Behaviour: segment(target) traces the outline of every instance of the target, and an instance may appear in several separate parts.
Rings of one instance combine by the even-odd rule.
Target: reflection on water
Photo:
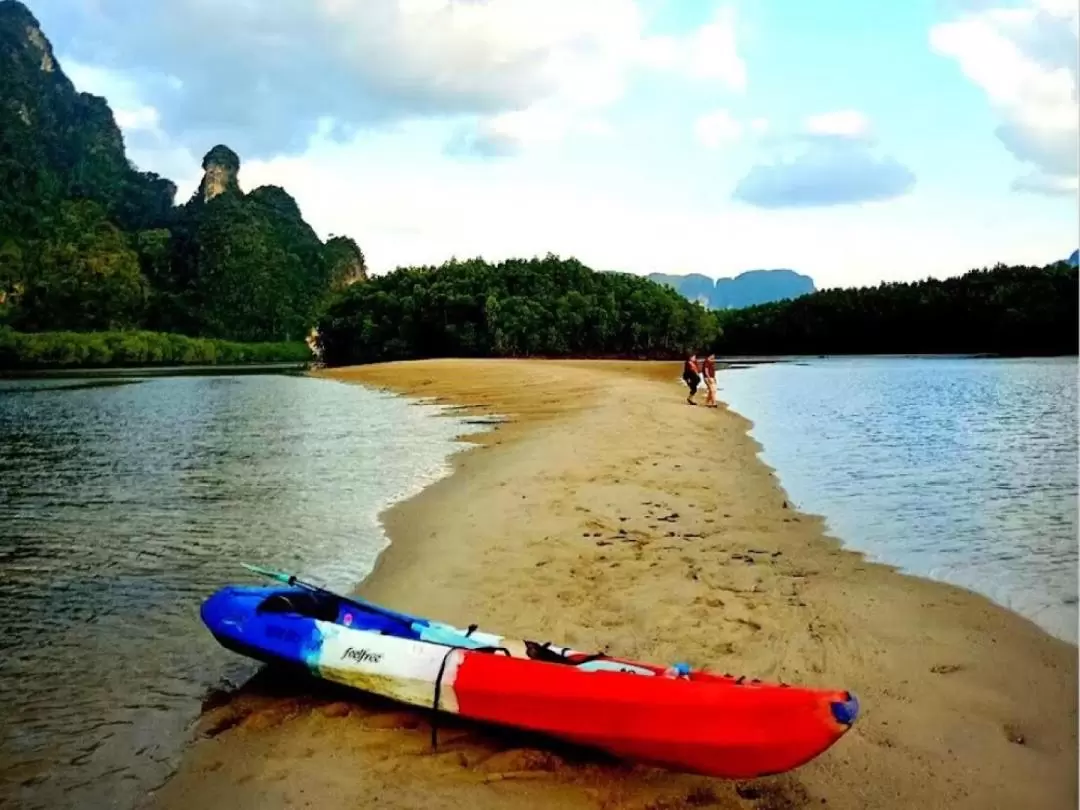
[[[957,584],[982,593],[1028,617],[1059,637],[1077,641],[1077,359],[837,358],[732,371],[721,377],[722,399],[754,422],[752,433],[764,447],[763,456],[800,509],[825,516],[832,532],[851,546],[908,571]]]
[[[159,378],[140,380],[0,380],[0,628],[0,693],[6,708],[0,732],[0,806],[9,801],[22,807],[127,807],[168,775],[203,696],[226,677],[235,683],[253,673],[255,666],[221,649],[200,624],[197,606],[211,591],[230,581],[249,581],[241,560],[299,571],[330,586],[347,589],[366,575],[385,541],[376,517],[385,507],[444,474],[455,436],[478,429],[390,396],[327,380],[268,375]]]

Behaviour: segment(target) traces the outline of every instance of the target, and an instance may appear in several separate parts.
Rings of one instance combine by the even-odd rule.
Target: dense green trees
[[[332,302],[318,324],[319,344],[326,362],[332,365],[437,356],[576,356],[675,357],[706,346],[716,335],[715,315],[668,288],[633,275],[594,272],[575,260],[548,256],[543,259],[509,260],[493,266],[480,259],[448,262],[438,267],[404,268],[347,289]]]
[[[491,266],[482,260],[452,261],[439,267],[406,268],[346,290],[333,301],[319,323],[319,344],[327,363],[333,365],[440,356],[607,356],[669,358],[711,346],[727,355],[977,352],[1015,354],[1077,353],[1078,295],[1077,270],[1062,262],[1041,268],[1000,266],[945,280],[882,284],[872,288],[825,290],[793,300],[715,313],[687,300],[669,288],[635,276],[593,272],[575,260],[549,256],[544,259],[514,260]]]
[[[90,200],[62,201],[50,217],[46,238],[28,244],[22,260],[34,268],[23,276],[17,310],[11,320],[14,327],[32,331],[49,328],[73,330],[120,329],[134,325],[145,308],[148,292],[146,280],[140,271],[139,258],[121,231],[107,219],[102,208]]]
[[[905,283],[887,283],[867,288],[823,290],[797,299],[719,313],[721,333],[715,347],[721,354],[979,353],[1024,354],[1075,354],[1078,349],[1078,270],[1064,261],[1042,267],[1007,267],[973,270],[960,277]]]
[[[162,284],[153,327],[167,330],[233,340],[301,340],[313,324],[317,310],[330,290],[332,266],[317,235],[301,218],[295,202],[282,188],[264,186],[247,195],[223,193],[206,202],[198,198],[187,204],[172,231],[171,267]]]

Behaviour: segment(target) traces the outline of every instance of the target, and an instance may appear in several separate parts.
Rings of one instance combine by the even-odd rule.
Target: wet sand
[[[745,419],[725,409],[690,408],[675,363],[441,360],[320,371],[320,375],[426,397],[510,419],[455,457],[455,473],[384,515],[392,543],[359,593],[395,607],[452,621],[647,660],[678,661],[757,678],[853,690],[864,707],[856,727],[820,758],[789,774],[739,784],[616,762],[596,754],[457,721],[442,723],[439,748],[431,751],[428,715],[338,689],[294,681],[253,688],[203,716],[201,734],[176,775],[146,802],[156,808],[226,807],[519,808],[805,808],[1075,808],[1077,804],[1077,649],[978,595],[871,564],[825,535],[821,520],[791,510],[773,472],[759,459]]]

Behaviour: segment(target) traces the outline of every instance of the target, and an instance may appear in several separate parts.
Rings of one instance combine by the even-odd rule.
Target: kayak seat
[[[551,642],[538,643],[533,641],[525,640],[526,653],[528,658],[543,662],[567,664],[575,666],[607,657],[602,653],[587,655],[578,654],[570,656],[551,649]]]
[[[275,593],[261,602],[257,608],[257,613],[292,613],[308,618],[331,622],[337,620],[339,607],[336,599],[329,599],[312,594],[300,592],[290,592],[288,593]]]

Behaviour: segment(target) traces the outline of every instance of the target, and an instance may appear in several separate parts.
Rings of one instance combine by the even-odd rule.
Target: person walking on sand
[[[706,405],[713,408],[718,407],[716,396],[717,388],[715,362],[715,354],[709,353],[704,361],[702,370],[703,376],[707,391],[706,400]]]
[[[689,387],[689,394],[687,398],[688,404],[694,405],[698,404],[693,400],[701,381],[697,356],[692,353],[687,359],[684,364],[683,379]]]

